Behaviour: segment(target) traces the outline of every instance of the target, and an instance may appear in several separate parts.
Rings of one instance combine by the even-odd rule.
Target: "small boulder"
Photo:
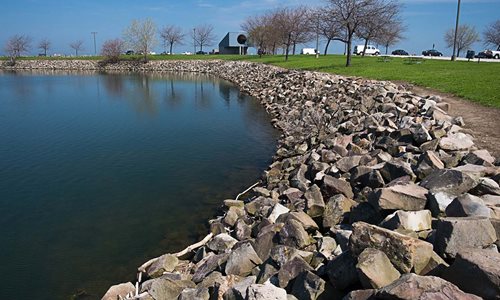
[[[314,218],[322,215],[325,207],[325,204],[320,189],[317,185],[313,184],[305,193],[304,196],[306,200],[307,212],[308,215]]]
[[[465,173],[457,170],[444,169],[440,170],[437,170],[433,172],[428,176],[420,182],[420,186],[424,187],[432,192],[442,191],[457,195],[463,194],[471,189],[477,184],[474,179]]]
[[[295,280],[292,289],[291,294],[295,296],[299,300],[316,300],[324,292],[325,288],[325,281],[321,278],[315,274],[309,271],[301,273]]]
[[[407,176],[411,179],[417,178],[412,169],[410,164],[401,160],[392,160],[385,163],[383,167],[380,171],[383,178],[388,182],[392,181],[398,178]]]
[[[212,238],[207,244],[207,247],[213,251],[218,252],[216,253],[221,253],[229,251],[238,241],[238,240],[226,233],[221,233]]]
[[[288,261],[282,266],[278,272],[278,281],[279,287],[286,289],[291,281],[295,279],[299,274],[303,272],[312,270],[311,266],[301,258],[297,256],[292,259]]]
[[[147,270],[147,274],[149,278],[154,278],[162,276],[164,272],[172,272],[175,268],[179,262],[178,258],[175,256],[170,254],[166,254],[161,256],[156,260],[151,265]]]
[[[268,220],[272,222],[272,223],[276,222],[276,220],[279,216],[288,212],[289,212],[289,209],[286,207],[278,203],[274,206],[274,207],[272,211],[268,217]]]
[[[440,139],[439,144],[440,148],[446,150],[450,151],[467,150],[472,147],[474,143],[472,139],[469,135],[459,132],[451,134],[449,134],[447,136]]]
[[[394,213],[388,216],[384,220],[380,225],[385,228],[393,230],[400,229],[408,230],[413,231],[417,231],[430,230],[432,226],[432,218],[430,210],[412,211],[407,211],[399,210]]]
[[[162,276],[158,278],[147,281],[142,284],[141,293],[146,291],[156,300],[164,300],[177,299],[183,290],[187,288],[196,288],[196,285],[192,281],[184,280],[173,280],[167,277]]]
[[[102,300],[115,300],[120,298],[124,298],[129,294],[135,295],[135,286],[130,282],[126,282],[128,283],[123,283],[116,285],[111,286],[101,299]]]
[[[400,274],[394,267],[385,253],[379,250],[371,248],[367,248],[358,256],[358,262],[356,266],[360,280],[364,288],[370,289],[371,288],[378,289],[388,285],[399,278]]]
[[[323,213],[323,227],[328,228],[332,227],[344,221],[344,220],[348,220],[348,214],[353,206],[357,205],[357,203],[341,194],[338,194],[330,198],[326,204],[325,209]]]
[[[210,253],[205,257],[198,263],[193,267],[194,273],[192,278],[193,282],[198,283],[202,281],[206,276],[222,266],[226,262],[228,258],[229,254],[225,253],[217,255]]]
[[[469,194],[465,194],[459,196],[452,201],[446,208],[445,212],[448,217],[467,217],[471,216],[482,217],[490,217],[490,209],[486,206],[481,198]]]
[[[200,287],[196,288],[185,288],[181,293],[178,298],[178,300],[209,300],[210,296],[208,288]]]
[[[262,264],[262,261],[255,251],[250,243],[244,243],[235,250],[231,251],[227,260],[225,271],[226,275],[232,274],[234,275],[245,276],[249,275],[254,267],[258,265]]]
[[[322,190],[324,198],[329,198],[338,194],[342,194],[349,198],[353,198],[354,195],[352,189],[351,185],[347,181],[340,179],[327,175],[323,177],[323,182],[321,192]]]
[[[334,288],[338,290],[344,290],[358,283],[359,281],[357,272],[356,267],[357,262],[350,251],[346,251],[339,255],[329,262],[326,267],[326,271],[329,281]]]
[[[279,233],[279,237],[282,244],[300,249],[304,248],[306,246],[310,245],[312,241],[308,234],[305,230],[301,223],[295,220],[289,219],[282,228]]]
[[[285,289],[279,288],[275,286],[270,283],[264,284],[253,284],[248,287],[246,300],[287,300],[287,294]]]
[[[376,208],[383,210],[400,210],[415,211],[422,210],[425,208],[427,201],[427,189],[412,183],[396,185],[385,188],[378,189],[369,196],[369,202]]]

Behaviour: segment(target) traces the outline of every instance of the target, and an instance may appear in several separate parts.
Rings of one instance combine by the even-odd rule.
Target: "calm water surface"
[[[109,285],[134,279],[135,268],[148,259],[170,251],[179,251],[206,233],[206,221],[215,214],[223,199],[232,197],[257,180],[274,153],[277,133],[271,126],[264,110],[255,100],[240,94],[236,88],[227,82],[201,75],[183,74],[142,75],[62,73],[0,73],[0,235],[2,242],[0,249],[0,299],[67,299],[79,290],[100,298]]]

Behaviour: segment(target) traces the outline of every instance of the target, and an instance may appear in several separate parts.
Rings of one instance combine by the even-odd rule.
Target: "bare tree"
[[[317,20],[312,20],[311,23],[317,22],[317,28],[319,35],[323,37],[326,41],[326,43],[324,51],[324,55],[326,55],[330,44],[332,40],[342,39],[341,38],[344,34],[339,22],[335,18],[330,15],[331,11],[328,10],[318,9],[316,13],[312,15],[313,18],[317,18]]]
[[[479,35],[473,26],[465,24],[458,27],[456,44],[457,48],[457,58],[462,50],[468,48],[474,43],[480,41]],[[446,43],[449,48],[453,47],[454,43],[455,29],[449,29],[445,34],[444,38]]]
[[[182,42],[184,38],[185,34],[183,33],[181,28],[173,25],[168,25],[170,26],[166,26],[160,30],[160,36],[163,42],[164,47],[166,52],[166,46],[168,43],[169,47],[169,54],[172,54],[173,45],[176,43],[182,45]]]
[[[156,26],[152,20],[148,18],[144,20],[133,20],[129,26],[124,32],[124,39],[128,46],[134,49],[135,51],[144,55],[144,60],[147,61],[147,56],[153,47],[157,44],[156,33]]]
[[[500,19],[492,23],[487,27],[483,33],[484,41],[486,45],[493,45],[497,47],[497,51],[500,51]]]
[[[385,48],[385,54],[388,54],[388,48],[403,39],[403,33],[405,28],[400,20],[394,20],[393,22],[385,24],[381,29],[381,34],[373,39],[375,42],[384,46]]]
[[[75,56],[78,56],[78,52],[82,50],[83,50],[83,41],[81,40],[77,40],[77,41],[70,43],[69,45],[74,51],[75,49]]]
[[[8,54],[10,57],[11,62],[15,62],[16,58],[20,56],[21,56],[22,53],[27,52],[29,51],[31,42],[31,38],[29,36],[25,35],[14,35],[8,39],[5,45],[5,50]]]
[[[120,54],[123,53],[124,47],[124,43],[122,40],[118,39],[111,39],[113,40],[108,40],[103,43],[101,51],[101,54],[106,58],[107,62],[112,62],[110,63],[118,62]]]
[[[200,47],[200,51],[203,51],[203,46],[208,46],[213,44],[215,40],[215,36],[213,32],[214,31],[214,27],[212,25],[208,24],[203,24],[205,25],[200,25],[195,28],[191,34],[191,36],[193,39],[195,43],[195,45]]]
[[[293,29],[291,38],[292,44],[292,54],[295,55],[296,51],[296,45],[298,44],[305,43],[312,40],[314,36],[312,30],[314,26],[311,22],[310,14],[310,9],[304,6],[300,6],[290,10],[290,13],[288,21],[292,23],[292,27]]]
[[[39,42],[38,47],[40,49],[43,51],[44,51],[44,56],[47,56],[47,53],[51,45],[51,43],[48,39],[44,38]]]
[[[267,15],[249,17],[245,20],[241,26],[241,29],[247,33],[249,38],[249,42],[256,47],[259,51],[259,56],[270,51],[276,42],[272,37],[273,29],[270,14],[265,14]]]

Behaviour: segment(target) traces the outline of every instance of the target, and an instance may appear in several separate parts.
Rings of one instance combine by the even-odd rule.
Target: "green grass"
[[[500,108],[500,63],[472,62],[458,61],[454,62],[443,60],[431,60],[427,59],[418,64],[407,64],[403,58],[395,58],[388,62],[382,62],[376,57],[353,57],[351,67],[345,68],[345,55],[334,55],[320,56],[319,60],[312,56],[306,56],[300,55],[290,56],[288,61],[284,61],[284,56],[265,56],[261,58],[256,56],[220,55],[156,55],[148,58],[152,60],[182,60],[205,59],[245,60],[275,65],[290,69],[309,70],[319,71],[350,76],[356,76],[373,79],[383,80],[402,81],[448,93],[488,106]],[[39,59],[44,60],[75,59],[102,60],[102,57],[89,56],[87,57],[73,57],[69,58],[63,57],[56,58],[48,57],[28,57],[22,59]],[[140,59],[140,56],[121,56],[125,60]]]

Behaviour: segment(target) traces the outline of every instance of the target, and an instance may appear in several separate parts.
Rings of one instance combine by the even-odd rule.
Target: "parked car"
[[[372,45],[367,45],[367,47],[365,53],[367,55],[378,55],[380,54],[380,50],[374,46]],[[354,49],[353,53],[357,55],[361,55],[363,53],[364,45],[358,45],[354,47]]]
[[[185,55],[192,55],[192,53],[188,51],[186,51],[181,54]]]
[[[129,50],[124,53],[127,55],[132,55],[136,53],[132,50]]]
[[[315,55],[316,53],[316,49],[312,48],[304,48],[301,50],[301,54],[306,55]]]
[[[480,52],[473,57],[477,58],[491,58],[489,59],[493,58],[493,54],[491,50],[485,50]]]
[[[442,53],[434,49],[428,49],[430,50],[426,50],[422,51],[422,55],[425,56],[442,56]]]
[[[205,55],[208,53],[204,51],[197,51],[196,54],[199,55]]]
[[[392,55],[409,55],[408,52],[404,51],[406,50],[399,49],[397,50],[392,51]]]

